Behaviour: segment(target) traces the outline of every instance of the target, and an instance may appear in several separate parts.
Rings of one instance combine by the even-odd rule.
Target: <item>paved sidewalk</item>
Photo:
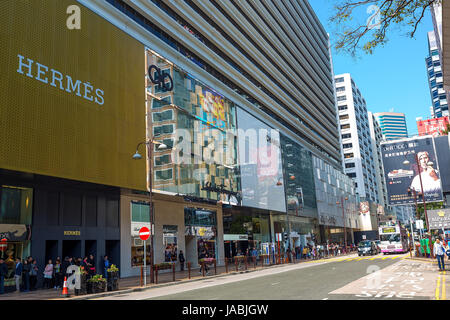
[[[199,272],[199,268],[191,269],[190,280],[188,270],[175,272],[175,281],[173,281],[173,272],[166,270],[158,272],[158,284],[150,284],[150,277],[147,273],[147,287],[140,286],[140,277],[129,277],[119,279],[119,291],[109,291],[101,293],[75,296],[73,290],[69,290],[70,296],[67,298],[62,296],[62,290],[48,289],[40,289],[30,292],[11,293],[0,295],[0,300],[77,300],[92,299],[98,297],[117,295],[132,292],[146,290],[163,286],[174,285],[181,283],[203,280],[207,277],[223,276],[227,274],[237,274],[247,272],[252,272],[265,269],[284,266],[287,264],[264,265],[263,268],[260,261],[256,266],[249,264],[246,269],[244,264],[236,271],[236,264],[228,265],[228,273],[225,266],[217,266],[217,275],[214,269],[214,266],[210,266],[209,275],[203,277],[202,273]],[[336,256],[332,256],[321,259],[313,260],[310,259],[296,260],[295,264],[325,261],[334,258],[356,256],[354,252],[347,254],[343,254]],[[288,263],[292,265],[294,263]]]

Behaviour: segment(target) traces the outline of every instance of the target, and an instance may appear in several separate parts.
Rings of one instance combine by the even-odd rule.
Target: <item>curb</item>
[[[181,280],[183,279],[178,280],[178,281],[152,285],[148,287],[136,287],[128,289],[107,292],[94,294],[64,298],[55,298],[49,300],[88,300],[105,297],[119,295],[136,292],[140,292],[159,288],[171,286],[175,285],[200,281],[208,279],[218,278],[233,275],[243,274],[248,273],[266,270],[268,269],[282,267],[287,266],[291,266],[300,265],[309,261],[307,261],[294,264],[289,264],[273,265],[258,269],[249,269],[244,271],[232,272],[193,279]],[[334,257],[323,258],[325,259],[315,260],[310,260],[312,261],[323,262]]]

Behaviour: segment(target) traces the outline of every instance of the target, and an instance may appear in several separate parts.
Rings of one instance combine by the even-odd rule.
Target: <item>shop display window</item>
[[[163,242],[165,262],[170,262],[177,261],[178,251],[177,243],[178,231],[178,226],[174,225],[163,225]]]

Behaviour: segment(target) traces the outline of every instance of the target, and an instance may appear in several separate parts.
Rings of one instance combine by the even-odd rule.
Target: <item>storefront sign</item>
[[[27,227],[26,225],[6,224],[0,224],[0,239],[7,239],[7,241],[18,241],[29,240],[29,232],[27,232]]]
[[[64,231],[64,236],[79,236],[81,235],[80,231]]]
[[[71,76],[62,74],[62,73],[52,68],[50,68],[42,64],[27,57],[26,59],[20,54],[18,54],[18,65],[17,72],[30,78],[34,78],[39,81],[59,89],[66,92],[71,93],[86,100],[94,102],[100,105],[104,105],[104,91],[98,88],[94,88],[89,82],[83,82],[79,80],[73,80]]]
[[[215,232],[213,227],[190,226],[186,226],[185,229],[185,235],[197,236],[202,237],[208,238],[209,237],[213,237],[215,236]]]
[[[450,227],[450,209],[439,209],[435,210],[427,210],[427,212],[429,223],[429,228],[432,229],[439,229],[446,228]]]
[[[173,89],[173,81],[169,70],[169,73],[163,71],[162,72],[160,68],[155,65],[150,65],[148,69],[148,76],[150,80],[153,84],[158,85],[160,89],[164,92],[172,91]]]
[[[248,235],[246,234],[224,234],[224,241],[244,241],[248,240]]]

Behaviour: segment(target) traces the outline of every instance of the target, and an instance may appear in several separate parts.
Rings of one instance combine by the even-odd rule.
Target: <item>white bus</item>
[[[379,227],[380,246],[382,254],[393,253],[404,253],[409,250],[408,241],[407,231],[398,224],[388,223]]]

